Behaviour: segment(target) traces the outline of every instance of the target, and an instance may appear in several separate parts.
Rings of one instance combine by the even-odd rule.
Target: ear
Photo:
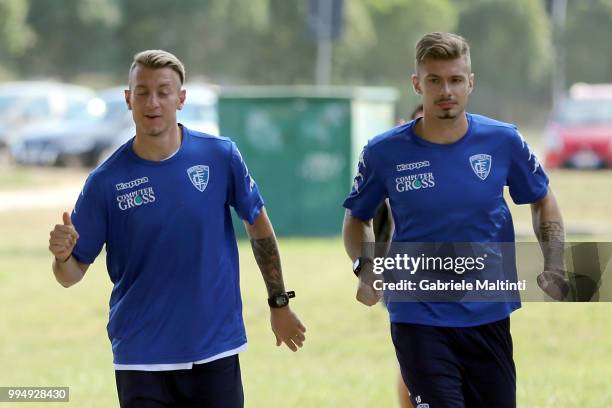
[[[185,89],[181,89],[179,93],[179,103],[177,109],[180,110],[182,109],[185,103],[186,99],[186,91]]]
[[[416,74],[412,74],[411,77],[411,79],[413,87],[414,92],[419,95],[422,95],[422,92],[418,75]]]
[[[128,89],[126,90],[124,90],[124,96],[126,104],[128,108],[128,110],[132,110],[132,108],[130,102],[130,90]]]
[[[471,94],[474,88],[475,83],[474,78],[474,73],[471,73],[469,77],[468,85],[469,85],[468,91],[468,95]]]

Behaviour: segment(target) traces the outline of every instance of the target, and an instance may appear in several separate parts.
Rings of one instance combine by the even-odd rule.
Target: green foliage
[[[353,78],[361,82],[385,84],[396,84],[408,77],[414,68],[414,45],[420,36],[429,31],[452,31],[457,23],[457,12],[450,1],[442,0],[430,1],[426,3],[415,0],[396,1],[392,0],[379,1],[369,0],[347,1],[347,17],[354,18],[359,21],[347,21],[347,27],[364,26],[365,30],[349,30],[337,46],[337,78]]]
[[[415,0],[353,0],[346,2],[346,26],[344,37],[335,45],[334,58],[334,76],[335,83],[393,86],[401,91],[398,111],[401,116],[410,112],[418,100],[412,89],[410,76],[414,70],[414,46],[421,35],[430,31],[452,31],[458,23],[458,12],[452,1],[442,0],[434,0],[426,2]]]
[[[108,68],[117,50],[118,45],[116,41],[112,41],[114,30],[121,21],[116,4],[116,0],[57,0],[53,1],[39,0],[31,0],[27,21],[37,35],[34,44],[23,57],[18,59],[18,69],[23,76],[51,76],[69,80],[84,72],[100,72]]]
[[[610,30],[612,26],[612,0],[590,0],[588,1],[568,2],[568,15],[566,29],[564,36],[566,47],[566,71],[567,85],[577,82],[589,82],[593,83],[604,82],[612,82],[612,56],[610,42]]]
[[[78,80],[87,74],[106,75],[112,82],[124,82],[127,67],[134,53],[147,48],[167,48],[185,61],[190,79],[201,77],[223,84],[311,84],[315,80],[316,44],[307,34],[308,1],[266,0],[183,0],[175,2],[163,0],[5,0],[0,3],[0,76],[7,77],[12,73],[21,77],[52,76],[68,80]],[[472,44],[472,62],[477,81],[472,110],[513,120],[545,113],[549,102],[553,48],[551,23],[542,0],[344,0],[343,36],[333,44],[332,84],[395,86],[403,92],[399,112],[407,111],[416,101],[408,78],[413,70],[414,44],[423,33],[431,31],[455,31],[465,36]],[[612,82],[612,54],[607,42],[612,21],[612,0],[568,1],[566,30],[560,37],[566,46],[567,82]]]
[[[288,2],[284,0],[260,0],[261,7],[266,11],[267,26],[259,25],[258,19],[251,17],[251,23],[233,26],[234,11],[230,13],[228,21],[211,21],[212,34],[217,41],[209,48],[210,56],[208,66],[210,75],[219,78],[221,83],[276,84],[305,84],[314,82],[315,43],[309,40],[306,35],[306,20],[308,13],[308,2]],[[233,0],[238,3],[245,0]]]
[[[3,0],[0,4],[0,49],[5,56],[16,56],[21,54],[31,46],[34,38],[34,34],[31,28],[26,23],[26,18],[28,10],[28,2],[21,0]]]
[[[550,72],[553,51],[551,28],[543,3],[530,0],[478,0],[463,3],[458,30],[471,44],[472,67],[476,80],[476,91],[472,100],[476,111],[487,113],[504,112],[506,118],[515,116],[511,110],[517,101],[547,91],[550,85],[546,75]]]
[[[28,10],[28,2],[20,0],[4,0],[0,2],[0,80],[10,78],[16,69],[14,61],[18,57],[24,54],[32,45],[34,41],[35,35],[32,29],[26,22],[26,18]]]

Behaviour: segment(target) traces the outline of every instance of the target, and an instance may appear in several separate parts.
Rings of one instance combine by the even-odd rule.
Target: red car
[[[612,168],[612,84],[599,84],[595,85],[581,84],[576,84],[570,88],[569,97],[562,102],[559,109],[554,113],[547,127],[544,140],[545,154],[545,164],[547,168],[569,167],[578,168]]]

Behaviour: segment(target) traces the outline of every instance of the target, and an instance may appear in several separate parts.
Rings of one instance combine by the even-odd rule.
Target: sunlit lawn
[[[308,328],[306,346],[298,353],[276,348],[269,326],[265,289],[247,243],[240,243],[242,284],[249,349],[240,356],[247,407],[286,406],[291,407],[388,407],[397,404],[394,389],[397,370],[389,336],[386,312],[382,307],[366,308],[354,302],[355,282],[339,238],[325,239],[280,239],[287,288],[296,290],[298,296],[291,304]],[[94,407],[117,407],[110,345],[105,331],[110,285],[101,255],[80,284],[66,290],[55,282],[50,269],[51,257],[47,250],[48,230],[60,219],[62,208],[39,210],[17,210],[0,213],[0,386],[70,386],[71,402],[51,406]],[[612,305],[608,303],[590,304],[555,304],[529,303],[513,315],[512,326],[518,375],[519,407],[612,407]],[[610,225],[609,207],[612,201],[612,178],[610,173],[583,173],[555,172],[551,177],[569,225],[578,225],[583,219],[599,226]],[[528,209],[514,209],[518,224],[530,226]],[[30,174],[23,179],[39,186],[49,185]],[[38,407],[42,404],[4,404],[0,406]]]

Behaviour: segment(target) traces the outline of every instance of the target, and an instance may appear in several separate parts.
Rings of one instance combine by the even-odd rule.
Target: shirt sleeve
[[[509,189],[510,195],[516,204],[534,203],[545,196],[548,190],[549,180],[538,159],[520,133],[516,131],[511,140],[511,162],[507,182]]]
[[[96,185],[95,178],[90,174],[76,202],[71,218],[75,228],[79,235],[76,245],[73,251],[73,256],[82,263],[92,264],[101,251],[103,246],[106,241],[107,227],[107,213],[103,194],[100,193]]]
[[[252,178],[246,165],[236,145],[232,141],[231,150],[231,168],[229,192],[229,204],[233,207],[240,218],[252,224],[258,216],[264,203],[254,179]]]
[[[372,219],[374,217],[376,210],[379,205],[386,197],[386,189],[384,184],[377,175],[374,163],[372,159],[369,145],[366,145],[363,150],[360,156],[358,166],[357,173],[354,179],[353,186],[349,195],[344,202],[343,206],[351,211],[351,215],[364,221]]]

